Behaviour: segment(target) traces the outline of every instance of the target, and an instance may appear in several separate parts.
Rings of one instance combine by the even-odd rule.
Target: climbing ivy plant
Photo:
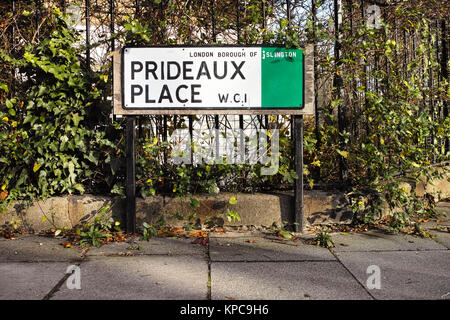
[[[28,43],[19,58],[13,58],[0,51],[2,61],[15,67],[19,76],[23,81],[22,87],[26,89],[3,101],[0,106],[0,184],[6,198],[10,201],[18,199],[29,199],[67,193],[84,193],[87,187],[102,178],[105,161],[114,148],[114,144],[105,138],[105,133],[89,125],[86,120],[90,113],[96,112],[95,101],[100,97],[100,92],[91,80],[91,76],[83,65],[79,50],[75,45],[78,39],[74,31],[67,27],[67,18],[55,7],[52,19],[53,31],[36,46]],[[9,88],[3,84],[2,90],[8,92]]]

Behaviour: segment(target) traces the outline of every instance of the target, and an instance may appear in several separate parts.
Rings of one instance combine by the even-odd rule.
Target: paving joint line
[[[366,252],[369,253],[377,253],[396,252],[437,252],[441,251],[444,252],[450,250],[449,248],[445,248],[441,249],[426,249],[406,250],[398,249],[400,250],[348,250],[336,251],[332,249],[330,250],[336,253],[353,253],[351,252],[358,253]]]
[[[79,259],[76,260],[12,260],[0,261],[0,264],[22,263],[61,263],[63,262],[75,264],[83,261]]]
[[[338,263],[340,263],[343,268],[350,274],[363,289],[373,300],[377,300],[371,293],[356,277],[343,263],[337,256],[336,254],[329,249],[330,253],[336,258]]]
[[[437,237],[432,237],[431,240],[438,244],[447,248],[447,250],[450,250],[450,247],[446,247],[444,244],[437,240]]]
[[[54,294],[58,292],[62,286],[67,280],[71,275],[71,274],[66,273],[54,287],[46,294],[42,300],[50,300],[54,295]],[[82,254],[80,260],[78,260],[76,264],[75,262],[74,265],[76,265],[78,267],[85,261],[87,256],[86,255],[90,248],[89,248],[84,252]]]
[[[212,260],[211,263],[262,263],[293,263],[314,262],[328,262],[326,263],[333,262],[338,262],[335,260]]]
[[[50,300],[54,295],[54,294],[58,292],[62,286],[67,280],[71,275],[72,274],[66,273],[60,281],[51,289],[47,295],[46,294],[42,300]],[[74,264],[78,267],[81,265],[82,261],[81,262]]]
[[[206,299],[208,300],[212,300],[212,293],[211,289],[212,285],[211,274],[211,265],[212,263],[210,253],[210,239],[208,234],[207,250],[207,254],[208,270],[207,289],[207,294]]]
[[[148,256],[169,257],[186,256],[193,257],[197,256],[201,256],[204,254],[194,254],[196,255],[188,254],[154,254],[136,253],[130,252],[132,254],[128,254],[129,252],[123,252],[123,254],[114,254],[116,253],[108,254],[107,254],[88,255],[87,258],[102,257],[125,257],[123,258],[130,257],[137,257]]]

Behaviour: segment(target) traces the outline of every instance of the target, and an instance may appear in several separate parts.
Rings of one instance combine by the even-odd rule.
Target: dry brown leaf
[[[69,242],[65,241],[61,243],[60,244],[65,248],[71,248],[72,246],[73,245]]]
[[[0,192],[0,200],[4,200],[6,199],[8,195],[8,191],[7,190],[3,190],[5,191]]]
[[[167,228],[165,228],[158,231],[158,236],[161,237],[173,237],[177,235],[176,233],[169,229]]]
[[[171,230],[175,233],[180,234],[184,233],[184,229],[182,228],[177,227],[179,228],[174,228]]]
[[[197,238],[203,238],[207,237],[208,233],[207,231],[197,230],[193,231],[191,231],[190,230],[189,235]]]

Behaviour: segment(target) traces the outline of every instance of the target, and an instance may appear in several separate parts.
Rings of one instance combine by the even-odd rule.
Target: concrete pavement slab
[[[368,274],[367,271],[368,266],[375,265],[379,267],[381,276],[380,289],[371,289],[370,293],[377,299],[450,299],[450,251],[447,250],[443,251],[425,251],[367,252],[338,252],[337,255],[340,260],[360,282],[365,285],[368,278],[372,273]]]
[[[428,250],[438,250],[447,249],[444,246],[428,238],[422,238],[399,234],[389,234],[380,230],[371,231],[362,233],[330,233],[334,242],[336,247],[331,250],[335,252],[360,251],[405,251]]]
[[[436,219],[432,219],[426,222],[423,222],[419,225],[421,225],[422,229],[429,230],[435,229],[441,227],[450,227],[450,217],[440,217]]]
[[[434,240],[449,249],[450,249],[450,234],[449,232],[434,230],[430,230],[429,232],[434,236]]]
[[[438,227],[450,227],[450,205],[448,206],[449,207],[445,206],[436,207],[436,210],[441,214],[439,217],[431,219],[425,222],[422,222],[421,225],[422,229],[431,230],[431,229],[435,229]]]
[[[211,261],[312,261],[335,260],[334,256],[327,249],[317,246],[313,246],[304,244],[299,240],[296,244],[292,241],[277,241],[260,237],[239,237],[237,238],[210,238],[210,244],[209,248]]]
[[[237,262],[212,262],[211,267],[211,296],[213,300],[236,299],[240,300],[247,299],[251,300],[308,299],[372,299],[366,291],[340,263],[332,261],[316,262],[290,262],[286,263],[262,262],[245,263]]]
[[[81,250],[79,247],[65,248],[59,244],[65,240],[32,235],[27,235],[13,240],[6,240],[0,241],[0,262],[13,261],[35,262],[42,261],[71,261],[73,262],[81,260]]]
[[[44,298],[59,281],[63,278],[69,264],[64,262],[39,262],[35,263],[23,262],[0,262],[0,300],[40,300]]]
[[[140,300],[145,299],[156,300],[207,299],[208,265],[206,260],[198,257],[182,256],[156,256],[111,257],[103,257],[99,256],[91,258],[80,265],[81,283],[81,289],[68,289],[65,282],[59,291],[55,293],[51,299],[86,300],[104,299],[109,300]]]
[[[446,200],[438,202],[436,206],[436,210],[442,213],[446,213],[444,214],[450,215],[450,200]]]
[[[89,250],[86,255],[89,256],[97,256],[104,255],[102,256],[122,255],[126,253],[130,253],[134,255],[193,255],[195,256],[207,254],[207,248],[199,244],[192,244],[192,241],[196,238],[155,238],[157,237],[149,239],[149,241],[136,241],[133,243],[126,242],[114,243],[102,246],[99,248],[94,247]]]
[[[434,240],[439,243],[450,249],[450,233],[447,231],[450,230],[450,201],[446,201],[437,203],[436,210],[442,215],[435,219],[431,219],[426,222],[422,222],[421,225],[422,229],[428,231],[435,237]]]
[[[263,237],[264,235],[265,234],[260,231],[229,231],[225,232],[212,232],[209,234],[209,238],[229,238],[248,237],[255,237],[260,236],[258,237]]]

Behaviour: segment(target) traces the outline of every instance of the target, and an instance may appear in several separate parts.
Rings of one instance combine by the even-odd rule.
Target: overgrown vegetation
[[[160,44],[195,44],[239,42],[244,44],[265,43],[299,47],[307,43],[316,43],[316,85],[319,99],[316,119],[305,118],[304,156],[306,181],[309,186],[337,184],[349,192],[355,210],[367,223],[377,220],[386,204],[392,211],[391,228],[397,230],[408,227],[412,215],[434,216],[434,201],[417,197],[401,183],[440,178],[445,171],[440,171],[432,164],[445,164],[449,159],[448,138],[450,134],[448,70],[448,12],[435,1],[399,1],[383,8],[383,21],[378,29],[368,27],[362,16],[365,11],[360,2],[344,1],[342,25],[335,31],[332,10],[333,1],[291,1],[291,15],[287,17],[281,3],[255,0],[241,1],[238,9],[232,1],[215,1],[213,30],[211,7],[203,1],[155,1],[135,14],[124,12],[116,23],[124,28],[112,36],[116,43],[137,45]],[[67,25],[68,21],[50,0],[46,8],[37,8],[32,4],[20,3],[14,13],[8,4],[1,5],[0,99],[0,208],[15,200],[29,201],[54,195],[90,192],[124,196],[124,153],[123,124],[120,119],[110,120],[111,77],[109,56],[90,68],[80,36]],[[178,165],[165,161],[173,148],[165,138],[178,128],[187,128],[197,120],[213,122],[213,117],[152,117],[139,118],[137,149],[137,189],[142,197],[163,193],[178,196],[226,191],[251,192],[272,189],[281,185],[290,187],[297,177],[293,170],[292,149],[288,116],[267,116],[267,122],[257,118],[267,128],[280,128],[280,165],[278,175],[261,177],[260,168],[264,165]],[[92,9],[94,22],[107,25],[109,21]],[[91,46],[109,45],[112,40],[106,37]],[[239,216],[230,211],[224,215],[227,220],[238,220]],[[95,228],[84,231],[97,239]],[[42,21],[35,24],[36,14]],[[125,10],[123,4],[115,10]]]
[[[115,221],[110,212],[112,207],[108,205],[106,205],[97,212],[92,222],[76,226],[72,229],[64,228],[63,229],[59,228],[54,233],[55,237],[61,236],[62,237],[66,237],[70,242],[63,242],[62,245],[69,248],[73,243],[77,243],[81,246],[91,246],[100,247],[102,244],[110,242],[122,242],[126,240],[126,236],[121,230],[119,221]]]
[[[92,192],[92,187],[105,178],[106,167],[110,157],[115,151],[115,145],[105,135],[105,131],[96,129],[89,117],[93,117],[96,111],[95,103],[100,98],[100,92],[91,78],[82,66],[79,51],[75,46],[78,38],[73,31],[66,26],[66,18],[56,9],[50,18],[53,31],[36,46],[30,43],[25,46],[19,58],[10,57],[2,49],[0,53],[2,61],[17,69],[17,73],[22,81],[16,84],[21,86],[21,91],[10,92],[10,98],[5,98],[9,90],[9,86],[3,85],[3,100],[0,106],[0,172],[2,189],[7,193],[6,201],[23,200],[30,200],[34,198],[44,198],[57,194],[72,193],[83,193],[87,190]]]
[[[331,236],[330,236],[329,232],[330,230],[326,229],[328,230],[324,230],[317,234],[313,241],[317,243],[316,244],[321,246],[325,248],[331,248],[335,246]]]

